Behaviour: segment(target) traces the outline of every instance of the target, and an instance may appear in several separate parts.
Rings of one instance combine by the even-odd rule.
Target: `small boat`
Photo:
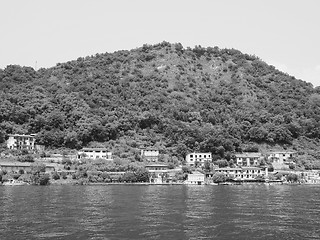
[[[219,183],[219,185],[232,185],[232,183],[228,182],[221,182],[223,183]]]
[[[21,181],[13,179],[9,179],[5,181],[2,183],[2,185],[7,186],[16,186],[23,185],[27,185],[28,183]]]
[[[218,183],[210,182],[209,181],[208,185],[218,185]]]

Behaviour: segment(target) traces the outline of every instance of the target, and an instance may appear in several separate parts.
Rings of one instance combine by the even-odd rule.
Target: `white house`
[[[260,162],[263,158],[261,153],[258,153],[255,152],[251,153],[239,153],[235,154],[236,160],[236,164],[239,166],[255,166],[259,165]]]
[[[141,150],[141,155],[142,159],[150,162],[157,162],[159,157],[159,150],[152,148],[146,148]]]
[[[204,166],[204,163],[207,161],[212,162],[212,154],[207,152],[208,153],[194,153],[196,152],[187,154],[186,159],[186,164],[190,166],[196,166],[196,165],[200,166]]]
[[[267,167],[264,171],[262,168],[256,167],[243,167],[233,168],[228,167],[224,168],[219,168],[215,169],[215,172],[218,172],[223,173],[228,177],[235,180],[245,181],[249,181],[256,180],[258,176],[259,177],[265,176],[266,178],[268,175],[268,171]]]
[[[187,181],[186,179],[185,184],[198,185],[203,185],[205,182],[205,176],[204,174],[197,171],[193,172],[192,173],[187,175]]]
[[[163,183],[165,179],[168,175],[169,169],[168,165],[164,164],[149,164],[151,165],[146,165],[145,168],[149,171],[150,175],[150,183],[154,183],[159,184]]]
[[[297,154],[296,152],[290,151],[276,151],[272,152],[269,152],[267,155],[267,159],[273,163],[282,164],[287,164],[291,162],[290,159],[291,158],[295,157]]]
[[[106,148],[84,148],[79,151],[78,152],[78,159],[84,158],[95,159],[103,159],[111,161],[113,160],[112,157],[112,152],[108,152]]]
[[[9,135],[9,137],[7,141],[7,145],[8,149],[12,149],[21,150],[25,149],[26,150],[35,150],[35,138],[36,134],[25,135],[17,134],[12,134],[14,135]]]

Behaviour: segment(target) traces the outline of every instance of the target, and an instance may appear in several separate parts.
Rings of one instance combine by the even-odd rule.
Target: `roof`
[[[160,151],[158,149],[154,148],[150,148],[152,147],[148,148],[141,148],[142,150],[147,151]]]
[[[238,157],[261,157],[262,155],[260,152],[256,153],[258,152],[251,153],[252,152],[248,153],[236,153],[235,156]]]
[[[204,175],[204,174],[198,171],[194,171],[190,174],[187,175]]]
[[[23,134],[9,134],[9,137],[34,137],[37,135],[35,134],[31,134],[27,135]]]
[[[32,167],[30,166],[34,163],[26,162],[21,162],[17,163],[11,162],[1,162],[0,165],[0,167]],[[55,168],[55,165],[53,164],[45,164],[45,167],[48,168]]]
[[[46,168],[55,168],[56,166],[57,165],[51,164],[45,164]]]
[[[31,163],[27,162],[16,163],[8,162],[2,162],[1,164],[0,162],[0,167],[16,167],[14,166],[19,167],[30,167],[31,165]]]
[[[107,151],[107,148],[83,148],[79,151],[84,151],[88,150],[93,151]]]
[[[145,165],[145,167],[168,167],[168,165],[164,164],[148,164],[150,165]]]
[[[188,153],[188,155],[191,154],[212,154],[209,152],[195,152],[191,153]]]
[[[258,167],[242,167],[243,170],[262,170],[262,168]]]
[[[228,170],[229,171],[242,170],[242,168],[234,168],[226,167],[224,168],[216,168],[215,171],[222,170],[223,171],[227,171]]]
[[[276,153],[282,154],[286,154],[297,153],[294,151],[271,151],[273,152],[268,152],[268,154],[278,154]]]

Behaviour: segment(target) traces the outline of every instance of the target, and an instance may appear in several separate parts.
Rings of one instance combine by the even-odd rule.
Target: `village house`
[[[32,163],[14,163],[10,162],[8,163],[0,163],[0,170],[5,171],[9,173],[20,173],[18,172],[22,170],[26,173],[31,172],[32,168]],[[45,167],[45,172],[50,173],[56,170],[54,165],[46,164]]]
[[[13,135],[9,135],[9,137],[7,141],[7,147],[8,149],[21,150],[29,150],[34,151],[35,149],[35,138],[36,134],[25,135],[23,134],[11,134]]]
[[[78,155],[78,159],[86,158],[93,159],[102,159],[106,160],[111,161],[113,160],[112,156],[112,152],[108,152],[106,148],[84,148],[79,151],[78,152],[77,157]]]
[[[157,162],[159,158],[159,150],[158,150],[154,148],[146,148],[141,150],[141,157],[144,161],[153,162]]]
[[[185,184],[198,185],[203,185],[205,182],[205,174],[201,173],[202,172],[194,171],[196,172],[192,172],[192,173],[187,175],[187,181],[186,179]]]
[[[187,154],[186,159],[186,164],[189,166],[204,166],[205,161],[212,162],[212,154],[210,153],[194,153],[196,152]]]
[[[309,171],[305,171],[301,173],[301,177],[305,182],[307,184],[320,184],[320,171],[318,170],[311,170]]]
[[[258,166],[263,158],[261,153],[255,153],[257,152],[250,153],[246,152],[248,153],[239,153],[235,154],[236,160],[236,164],[239,166]]]
[[[260,177],[267,177],[268,175],[268,171],[267,167],[264,171],[262,168],[256,167],[239,167],[233,168],[227,167],[225,168],[217,168],[216,167],[215,172],[223,173],[229,178],[238,181],[251,181],[255,180]],[[211,175],[212,178],[213,174],[213,172]]]
[[[292,158],[296,156],[297,154],[296,152],[290,151],[273,151],[275,152],[270,152],[266,155],[269,162],[271,162],[274,168],[277,169],[281,169],[285,167],[288,168],[288,166],[291,162],[292,164]]]
[[[164,164],[149,164],[151,165],[146,165],[145,168],[149,171],[150,175],[150,183],[154,183],[159,184],[164,183],[166,179],[168,176],[169,169],[168,165]]]

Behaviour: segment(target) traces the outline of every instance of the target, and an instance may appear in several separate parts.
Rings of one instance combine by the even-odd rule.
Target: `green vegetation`
[[[35,70],[29,67],[11,65],[0,71],[0,142],[4,142],[9,133],[37,133],[37,142],[49,148],[65,148],[78,149],[85,146],[97,147],[101,146],[109,148],[113,152],[116,159],[126,159],[133,162],[141,161],[139,149],[143,146],[153,146],[159,149],[163,155],[161,161],[173,162],[182,161],[188,151],[212,152],[214,160],[224,167],[234,151],[255,151],[262,147],[279,146],[285,149],[292,149],[307,155],[311,165],[315,166],[320,157],[318,153],[320,132],[320,89],[277,70],[256,57],[244,54],[234,49],[204,48],[200,46],[184,49],[182,45],[163,42],[155,45],[148,45],[129,51],[99,54],[56,65],[52,68]],[[24,156],[20,161],[32,161],[32,157]],[[136,180],[133,176],[128,174],[128,181]]]

